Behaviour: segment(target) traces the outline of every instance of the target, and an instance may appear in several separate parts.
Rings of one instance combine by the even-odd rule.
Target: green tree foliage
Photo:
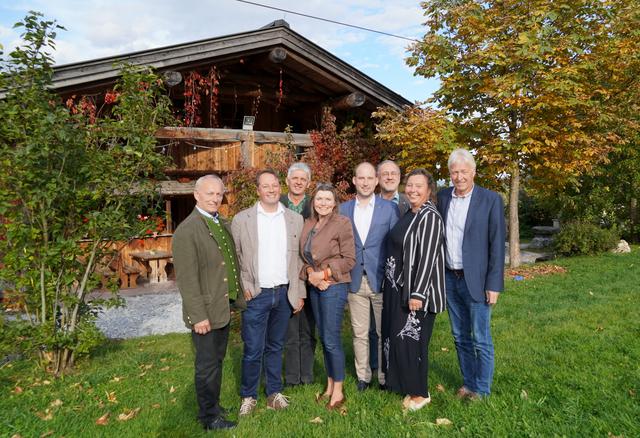
[[[428,31],[423,40],[413,46],[409,64],[416,67],[416,75],[441,78],[441,86],[433,98],[448,114],[457,128],[459,141],[477,151],[479,167],[489,174],[505,176],[509,181],[510,253],[512,266],[519,265],[518,195],[523,178],[531,187],[546,191],[562,187],[607,158],[607,154],[622,142],[618,119],[627,116],[619,110],[629,84],[637,80],[637,64],[620,61],[621,57],[638,56],[630,29],[639,29],[640,22],[634,0],[624,0],[553,2],[547,0],[515,1],[432,0],[423,3]]]
[[[12,298],[19,301],[32,327],[31,333],[41,347],[41,357],[56,374],[72,366],[77,355],[86,353],[99,342],[100,336],[93,322],[96,302],[87,303],[86,296],[100,281],[96,268],[107,266],[115,253],[112,243],[126,240],[142,232],[136,216],[154,194],[151,178],[165,166],[165,158],[156,152],[154,134],[157,128],[171,121],[168,100],[161,93],[160,81],[151,72],[124,68],[121,79],[114,89],[112,104],[104,108],[104,117],[92,110],[84,98],[79,105],[65,104],[50,89],[53,71],[50,51],[55,48],[54,38],[61,27],[32,11],[17,27],[23,28],[24,45],[14,50],[2,64],[0,84],[5,93],[0,105],[0,213],[3,220],[0,229],[0,252],[4,266],[0,273],[0,277],[12,286]]]

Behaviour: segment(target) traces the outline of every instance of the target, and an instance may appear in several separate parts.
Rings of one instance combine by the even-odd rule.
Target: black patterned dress
[[[387,237],[385,272],[383,284],[382,339],[383,358],[382,365],[387,386],[390,390],[403,395],[428,396],[427,380],[428,368],[428,345],[435,318],[435,313],[420,311],[409,311],[408,302],[402,298],[403,274],[403,241],[416,214],[409,210],[397,223]]]

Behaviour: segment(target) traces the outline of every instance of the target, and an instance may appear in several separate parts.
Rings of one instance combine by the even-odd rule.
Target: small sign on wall
[[[255,116],[244,116],[243,119],[243,125],[242,129],[245,130],[253,130],[253,128],[255,121]]]

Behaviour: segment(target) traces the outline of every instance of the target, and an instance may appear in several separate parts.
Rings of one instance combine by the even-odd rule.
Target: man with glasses
[[[389,200],[395,203],[398,207],[400,211],[400,216],[402,217],[410,207],[409,201],[403,193],[399,193],[398,189],[400,182],[401,174],[399,166],[393,160],[386,160],[378,164],[377,170],[380,192],[379,196],[383,199]]]

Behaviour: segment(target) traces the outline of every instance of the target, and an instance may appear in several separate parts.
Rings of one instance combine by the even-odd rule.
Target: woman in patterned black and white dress
[[[386,377],[386,384],[390,390],[405,395],[403,406],[410,410],[418,410],[430,402],[428,387],[428,347],[436,315],[446,309],[445,280],[444,225],[435,205],[436,200],[435,183],[431,174],[423,169],[417,169],[409,173],[405,187],[405,192],[412,208],[399,220],[387,237],[387,254],[383,292],[382,334],[384,360],[382,364]]]

